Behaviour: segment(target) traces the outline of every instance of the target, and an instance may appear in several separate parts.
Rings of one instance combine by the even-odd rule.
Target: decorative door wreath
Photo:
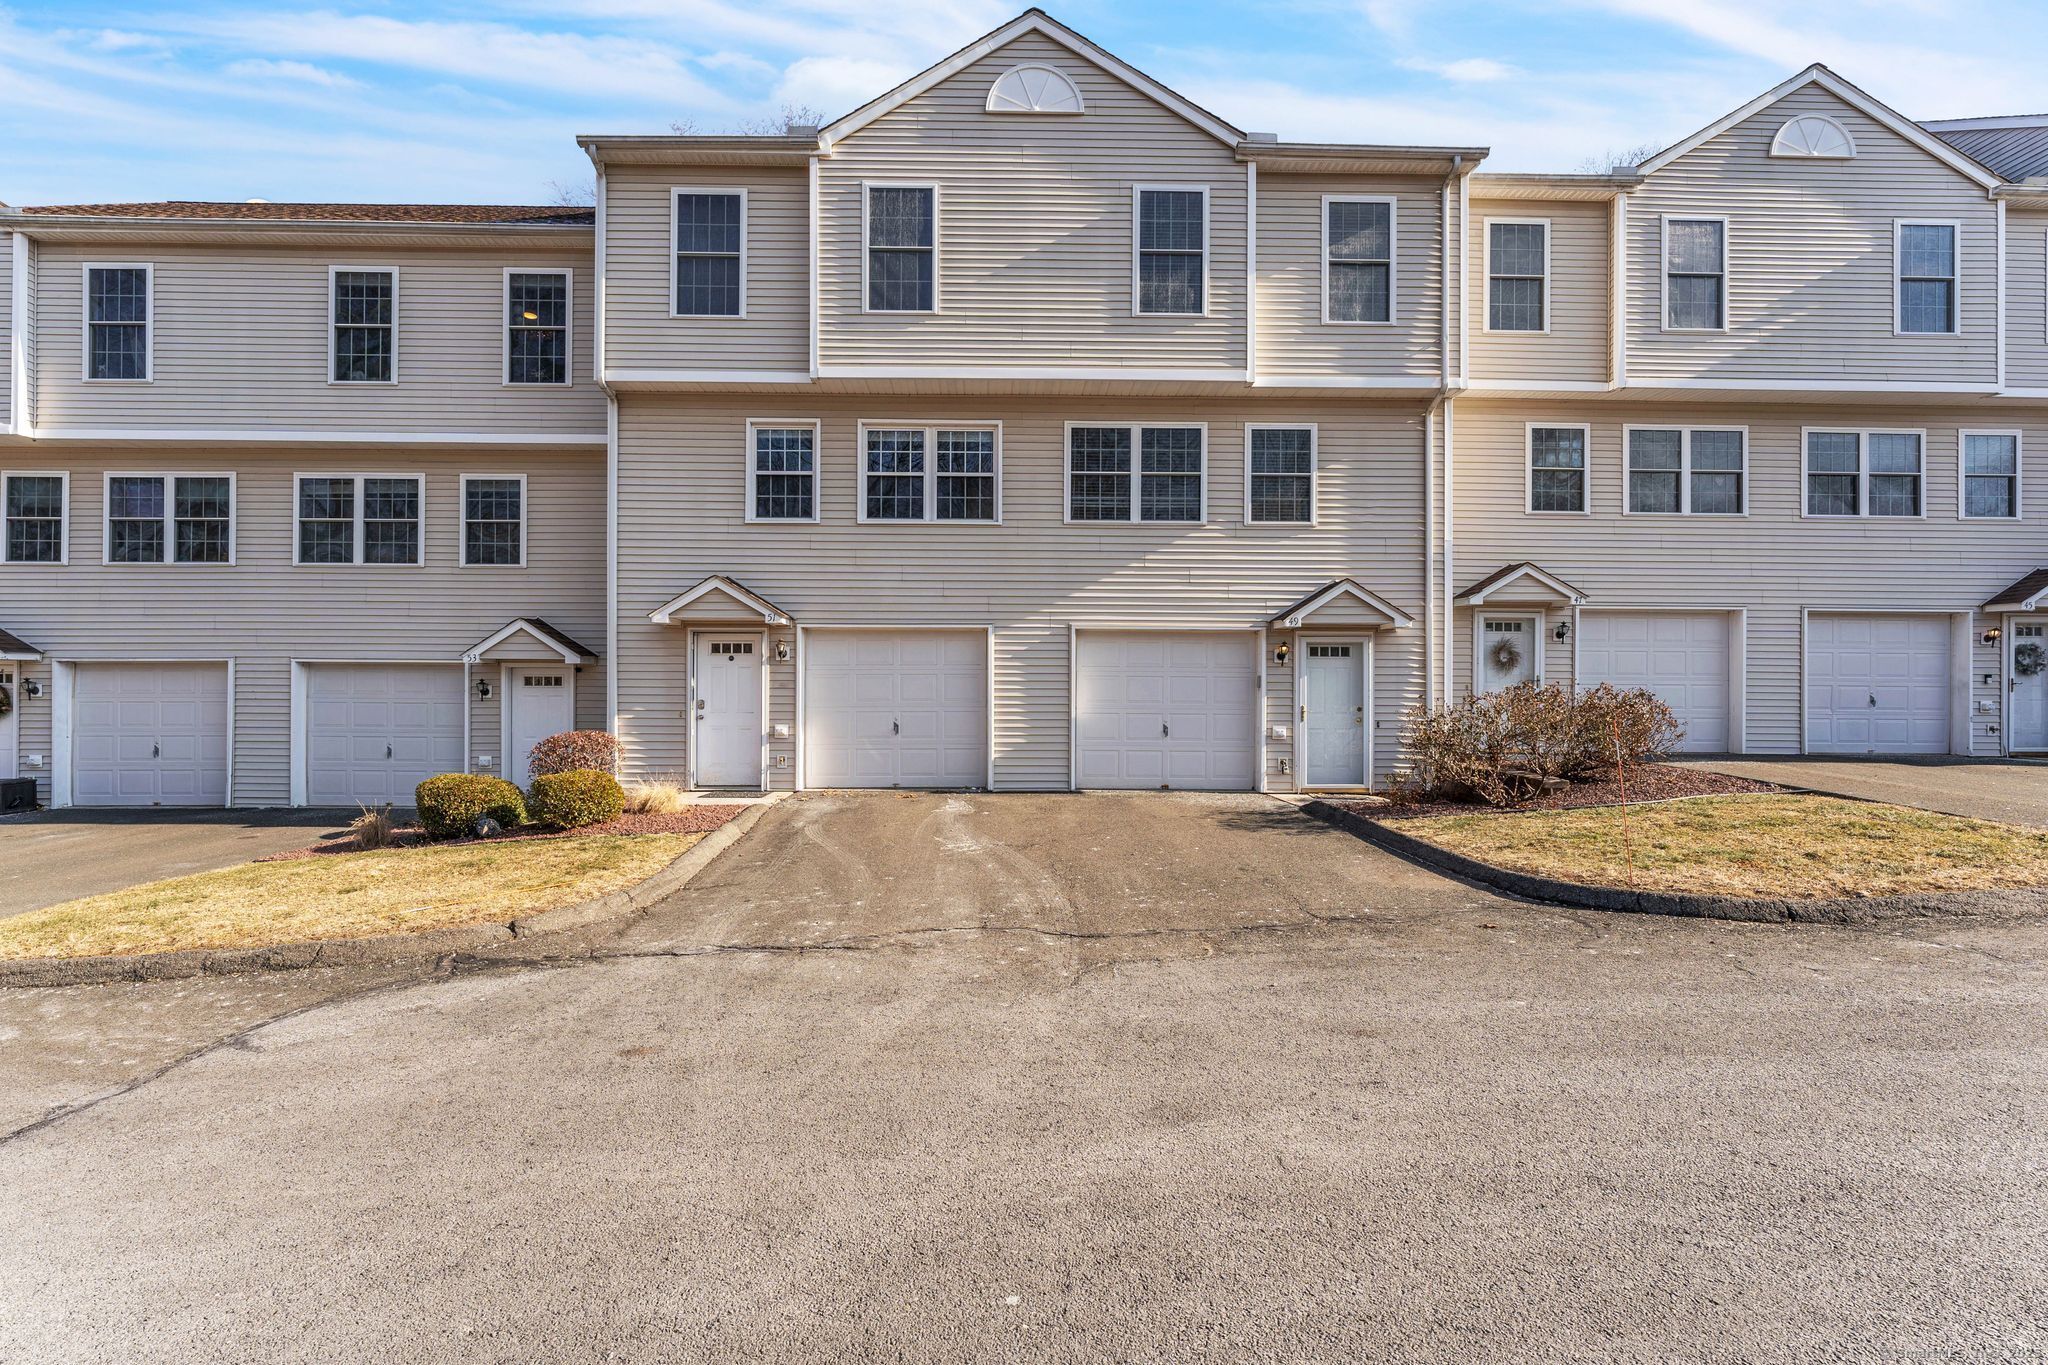
[[[1518,669],[1522,661],[1522,654],[1518,645],[1514,640],[1504,638],[1497,641],[1490,650],[1490,659],[1496,670],[1503,673],[1512,673]]]
[[[2035,641],[2017,645],[2014,651],[2014,671],[2018,676],[2029,677],[2041,674],[2048,665],[2048,649]],[[0,714],[4,714],[4,707],[0,707]]]
[[[0,717],[7,716],[13,709],[13,700],[11,687],[0,683]]]

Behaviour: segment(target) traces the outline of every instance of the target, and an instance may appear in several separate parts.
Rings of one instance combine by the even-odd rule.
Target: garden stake
[[[1633,868],[1625,774],[1625,759],[1618,716],[1611,718],[1610,724],[1613,733],[1616,757],[1616,775],[1619,794],[1626,879],[1629,887],[1634,890]]]

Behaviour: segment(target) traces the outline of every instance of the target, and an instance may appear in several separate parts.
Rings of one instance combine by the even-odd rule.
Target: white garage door
[[[1730,750],[1730,615],[1723,613],[1584,612],[1581,617],[1578,652],[1578,678],[1583,687],[1608,682],[1620,687],[1648,689],[1670,706],[1686,734],[1680,747],[1687,752],[1722,753]]]
[[[987,633],[980,631],[906,631],[816,630],[804,634],[805,784],[810,787],[984,787],[988,782],[988,724]]]
[[[1161,788],[1208,790],[1249,790],[1255,788],[1258,686],[1257,636],[1244,633],[1086,632],[1078,634],[1075,674],[1076,785],[1085,788]]]
[[[87,806],[224,805],[227,799],[228,749],[228,669],[224,663],[82,663],[75,666],[72,695],[72,802]]]
[[[463,725],[466,697],[462,669],[445,665],[322,664],[306,666],[306,771],[308,803],[315,806],[412,805],[416,785],[429,776],[464,770]]]
[[[1814,615],[1809,618],[1807,636],[1807,711],[1809,753],[1945,753],[1949,751],[1949,702],[1951,686],[1951,626],[1946,616]]]

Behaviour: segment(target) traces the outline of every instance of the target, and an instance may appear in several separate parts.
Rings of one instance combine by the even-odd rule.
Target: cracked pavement
[[[0,993],[1,1358],[57,1361],[1074,1359],[1759,1360],[2037,1359],[2048,1350],[2048,925],[1934,922],[1877,929],[1665,920],[1523,904],[1422,871],[1262,797],[820,794],[787,801],[680,893],[638,920],[409,972],[323,971]]]

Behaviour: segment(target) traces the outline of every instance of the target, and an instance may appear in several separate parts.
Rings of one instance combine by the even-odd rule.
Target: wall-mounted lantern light
[[[1276,648],[1274,652],[1275,663],[1283,667],[1287,665],[1291,652],[1290,645],[1283,641]]]
[[[1982,638],[1985,644],[1997,644],[2002,638],[2002,628],[1994,626],[1984,631]]]
[[[791,656],[790,643],[785,640],[778,640],[775,647],[775,659],[779,662],[787,662]]]
[[[1569,639],[1571,634],[1571,623],[1568,619],[1560,619],[1553,632],[1554,637],[1558,642],[1563,642]]]
[[[492,695],[492,688],[488,680],[480,678],[475,683],[476,693],[480,699],[489,699]]]

